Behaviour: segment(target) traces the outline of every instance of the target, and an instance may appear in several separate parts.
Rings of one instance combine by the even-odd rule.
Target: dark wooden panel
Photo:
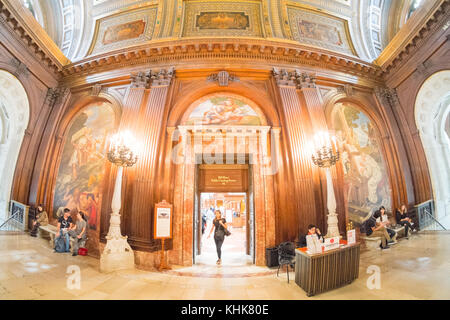
[[[248,169],[229,169],[224,166],[217,169],[200,169],[199,176],[199,188],[200,192],[248,192]]]

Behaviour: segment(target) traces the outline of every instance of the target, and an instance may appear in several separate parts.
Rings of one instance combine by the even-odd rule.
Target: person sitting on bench
[[[308,227],[308,234],[304,235],[301,235],[299,238],[299,244],[298,242],[299,247],[303,248],[307,246],[307,242],[306,238],[308,235],[312,235],[316,234],[319,240],[319,241],[323,242],[324,238],[319,228],[312,224],[311,223]]]
[[[380,249],[387,249],[389,248],[388,243],[392,243],[393,242],[391,239],[389,234],[383,224],[379,223],[376,222],[376,220],[371,218],[367,222],[366,233],[367,237],[380,237],[381,239]]]
[[[30,231],[30,236],[37,237],[37,233],[40,225],[44,226],[48,225],[48,216],[46,212],[45,210],[44,212],[42,205],[40,205],[37,207],[37,211],[36,218],[33,222],[33,226],[31,232]]]
[[[56,233],[55,242],[56,243],[60,237],[64,237],[65,243],[65,252],[70,252],[70,237],[68,231],[72,228],[73,222],[72,224],[72,219],[70,215],[70,209],[66,208],[64,210],[64,215],[58,219],[57,229]]]
[[[72,256],[77,256],[78,254],[78,250],[80,246],[84,246],[84,244],[86,240],[86,235],[87,233],[86,228],[87,224],[85,216],[83,212],[79,211],[77,214],[77,219],[68,232],[71,237],[74,238],[74,242],[72,250]]]
[[[375,219],[385,227],[391,238],[394,243],[396,242],[396,239],[398,235],[396,231],[388,227],[389,223],[389,222],[385,207],[383,206],[381,206],[379,210],[375,211],[374,215],[373,216]]]
[[[405,227],[405,237],[408,238],[409,236],[409,230],[413,231],[413,225],[412,220],[409,218],[408,213],[406,206],[406,205],[403,204],[400,208],[396,210],[396,223]]]

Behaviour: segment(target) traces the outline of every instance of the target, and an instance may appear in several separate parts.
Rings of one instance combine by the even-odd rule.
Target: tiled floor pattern
[[[69,254],[56,254],[50,249],[46,240],[37,238],[32,238],[25,234],[17,235],[0,235],[0,299],[200,299],[343,299],[450,299],[450,234],[446,233],[417,234],[409,240],[402,240],[391,249],[383,251],[375,250],[362,252],[359,278],[348,286],[310,298],[292,280],[288,285],[285,273],[260,276],[227,278],[182,276],[169,273],[150,272],[141,270],[123,271],[110,274],[99,273],[99,260],[89,257],[73,257]],[[369,266],[377,266],[381,272],[381,288],[370,290],[366,284],[370,275],[366,272]],[[69,289],[68,285],[70,266],[78,266],[81,273],[81,287]],[[229,274],[234,266],[223,266],[219,268],[223,274]],[[251,266],[244,266],[251,269],[271,270],[266,268]],[[293,272],[290,279],[294,279]]]

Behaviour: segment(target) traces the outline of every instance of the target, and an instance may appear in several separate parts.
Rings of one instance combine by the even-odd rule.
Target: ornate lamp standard
[[[121,195],[122,183],[123,167],[131,167],[136,163],[137,157],[131,147],[133,140],[131,133],[127,132],[117,133],[111,138],[110,149],[107,155],[108,160],[112,163],[118,166],[118,170],[114,190],[112,201],[112,212],[110,220],[110,224],[108,233],[106,237],[107,242],[100,259],[100,272],[109,272],[124,269],[130,269],[134,268],[134,255],[132,250],[127,241],[127,236],[122,236],[120,226],[120,216],[119,212],[121,207]]]
[[[312,157],[313,163],[321,168],[326,168],[327,190],[327,196],[328,222],[327,238],[339,236],[338,219],[336,212],[336,200],[334,192],[330,168],[335,165],[338,160],[339,162],[340,155],[336,145],[336,139],[334,136],[330,138],[328,132],[318,132],[314,138],[314,151]]]

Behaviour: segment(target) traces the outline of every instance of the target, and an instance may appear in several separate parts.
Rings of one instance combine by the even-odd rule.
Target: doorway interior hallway
[[[222,248],[222,265],[227,266],[235,266],[252,265],[252,260],[251,256],[247,254],[248,247],[247,234],[248,231],[246,226],[248,222],[247,203],[247,193],[206,193],[201,193],[200,200],[200,217],[199,222],[203,224],[206,219],[206,223],[199,242],[200,250],[194,262],[198,265],[215,265],[217,260],[217,255],[213,232],[209,238],[207,238],[213,226],[212,222],[214,218],[214,209],[219,209],[227,222],[231,235],[225,238]]]

